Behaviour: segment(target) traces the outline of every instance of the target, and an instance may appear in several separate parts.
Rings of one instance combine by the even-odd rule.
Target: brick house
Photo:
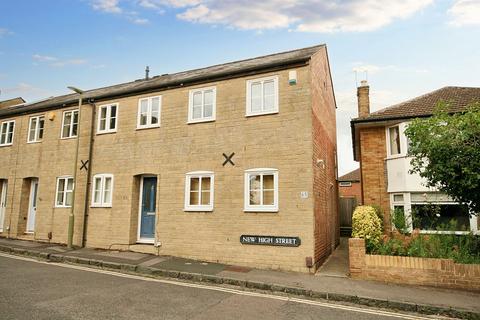
[[[480,88],[456,87],[445,87],[404,102],[370,113],[369,94],[369,87],[366,81],[363,81],[357,92],[359,117],[351,121],[354,159],[360,162],[362,186],[362,202],[367,205],[372,204],[378,205],[384,210],[384,225],[386,230],[391,230],[391,211],[396,210],[403,211],[408,225],[412,228],[418,228],[424,233],[438,232],[436,227],[453,219],[457,220],[456,233],[463,233],[472,231],[477,233],[479,229],[479,222],[476,216],[470,217],[466,207],[454,202],[451,198],[435,189],[425,187],[421,177],[417,174],[410,174],[410,159],[407,155],[408,142],[404,132],[410,121],[415,118],[431,116],[438,102],[444,101],[449,103],[450,112],[460,112],[473,102],[480,101]],[[435,223],[425,215],[428,205],[437,205],[439,209],[439,217]]]
[[[361,180],[360,167],[338,178],[339,194],[339,198],[354,198],[359,206],[361,203]]]
[[[69,214],[74,203],[74,245],[146,252],[254,267],[313,272],[326,258],[339,241],[337,203],[335,101],[326,45],[312,47],[188,71],[142,79],[127,83],[55,97],[0,110],[0,193],[1,197],[0,234],[5,237],[66,243]]]

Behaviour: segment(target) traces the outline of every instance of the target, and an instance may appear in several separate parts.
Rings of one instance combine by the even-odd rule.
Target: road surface
[[[349,319],[362,320],[371,319],[375,320],[386,319],[428,319],[424,316],[401,314],[358,306],[347,306],[303,299],[290,299],[280,296],[248,292],[222,287],[195,284],[159,279],[152,279],[83,267],[43,262],[21,257],[0,254],[0,319],[139,319],[143,320],[152,319],[233,319],[237,320],[246,319]]]

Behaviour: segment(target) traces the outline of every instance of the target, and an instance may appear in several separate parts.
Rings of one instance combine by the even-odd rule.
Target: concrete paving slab
[[[185,272],[198,273],[210,275],[216,275],[225,269],[227,265],[220,264],[203,262],[199,261],[192,260],[180,258],[175,258],[173,257],[169,259],[151,266],[151,267],[156,268],[168,270],[182,271]]]
[[[322,276],[326,276],[347,278],[349,273],[348,243],[348,238],[342,237],[340,240],[340,244],[332,254],[327,260],[320,268],[315,275]]]
[[[139,265],[147,267],[153,266],[154,265],[165,261],[172,258],[168,257],[156,257],[141,263]]]

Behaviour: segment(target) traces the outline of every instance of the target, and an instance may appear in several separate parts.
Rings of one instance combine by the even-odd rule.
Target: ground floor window
[[[439,192],[427,192],[425,193],[414,192],[410,193],[396,193],[390,195],[392,225],[402,225],[399,220],[404,219],[405,222],[404,227],[409,230],[418,229],[425,233],[429,233],[438,232],[443,233],[460,232],[478,232],[477,216],[470,214],[467,206],[456,203],[447,195]]]
[[[274,212],[278,211],[278,169],[250,169],[245,172],[245,211],[251,211]]]
[[[92,207],[111,207],[112,205],[113,178],[113,174],[96,174],[93,179],[93,190],[92,203]]]
[[[213,211],[214,180],[214,176],[213,172],[203,171],[198,171],[196,172],[191,172],[186,174],[185,201],[185,211]]]
[[[72,203],[73,193],[74,186],[73,177],[59,177],[58,179],[57,177],[56,199],[56,207],[71,207]]]

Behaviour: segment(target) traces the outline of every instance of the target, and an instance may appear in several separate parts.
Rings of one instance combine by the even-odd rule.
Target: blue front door
[[[140,239],[145,240],[154,239],[155,229],[156,202],[157,177],[143,177],[142,198],[140,226]]]

